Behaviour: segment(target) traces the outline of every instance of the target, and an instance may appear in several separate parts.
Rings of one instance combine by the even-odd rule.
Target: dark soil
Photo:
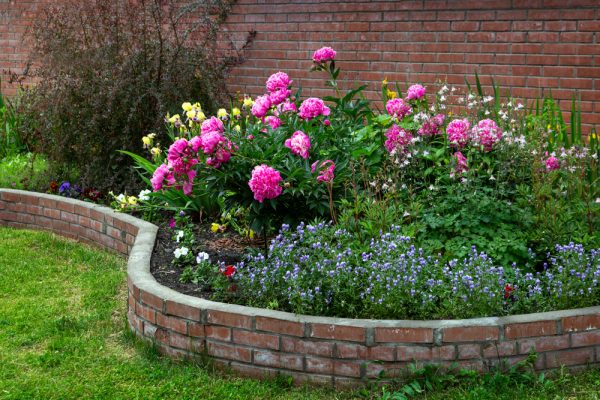
[[[210,300],[213,293],[209,290],[203,290],[193,283],[180,283],[180,276],[183,271],[182,267],[173,265],[174,253],[177,243],[173,240],[174,232],[167,224],[162,224],[159,229],[151,259],[151,273],[159,283],[181,293]],[[242,237],[235,232],[213,233],[210,229],[210,224],[199,224],[194,227],[195,242],[192,250],[194,254],[205,252],[209,254],[211,263],[216,264],[223,262],[227,265],[236,263],[242,260],[243,256],[249,248],[255,248],[263,246],[262,241]]]

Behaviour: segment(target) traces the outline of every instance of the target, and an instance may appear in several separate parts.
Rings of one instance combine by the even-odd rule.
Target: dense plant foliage
[[[22,97],[23,124],[22,129],[24,140],[38,152],[46,154],[51,162],[61,167],[68,166],[77,170],[83,186],[92,186],[105,192],[132,186],[137,180],[129,167],[131,160],[116,150],[123,149],[140,151],[139,135],[157,131],[161,140],[160,129],[163,125],[163,115],[173,110],[180,97],[199,98],[208,110],[225,98],[224,75],[230,66],[238,61],[236,57],[216,57],[216,31],[228,8],[227,1],[161,1],[157,0],[129,1],[69,0],[50,5],[36,22],[32,30],[33,64],[36,68],[28,69],[39,83]]]
[[[600,247],[600,188],[598,184],[598,139],[593,131],[586,145],[574,119],[569,136],[555,103],[549,98],[530,110],[514,99],[501,99],[494,84],[494,96],[485,96],[477,78],[476,92],[462,93],[443,84],[430,96],[423,85],[410,85],[405,96],[381,83],[385,112],[375,112],[361,94],[363,86],[343,94],[336,83],[341,70],[335,66],[335,51],[324,47],[313,54],[314,71],[326,73],[335,97],[300,99],[300,91],[292,94],[293,80],[283,72],[274,73],[266,82],[267,93],[254,99],[243,98],[229,110],[219,109],[216,116],[207,116],[199,103],[183,103],[183,115],[166,116],[172,144],[166,151],[155,145],[153,136],[142,138],[151,155],[151,160],[129,153],[147,174],[146,180],[155,192],[149,196],[154,207],[206,211],[200,199],[222,198],[225,209],[245,209],[249,230],[266,234],[283,222],[285,231],[301,223],[296,234],[281,233],[263,254],[255,255],[239,266],[197,266],[190,253],[188,277],[209,286],[212,272],[217,296],[247,303],[302,312],[332,315],[433,318],[504,314],[547,309],[546,303],[559,308],[597,303],[597,251],[585,252],[582,245],[589,249]],[[314,219],[331,220],[333,225],[305,225],[301,222]],[[559,292],[553,276],[570,290]]]

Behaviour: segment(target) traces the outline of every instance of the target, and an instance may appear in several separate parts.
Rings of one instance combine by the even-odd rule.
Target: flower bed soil
[[[151,273],[160,284],[184,294],[206,299],[210,299],[213,293],[208,290],[203,290],[193,283],[184,283],[179,280],[184,269],[180,266],[173,265],[174,254],[177,244],[173,239],[173,230],[166,224],[162,224],[159,228],[157,237],[151,260]],[[241,261],[246,249],[253,247],[259,247],[263,245],[262,241],[242,237],[234,232],[215,233],[210,230],[210,224],[196,224],[194,228],[195,245],[193,249],[195,254],[202,252],[208,253],[213,263],[222,262],[226,264],[234,264]]]

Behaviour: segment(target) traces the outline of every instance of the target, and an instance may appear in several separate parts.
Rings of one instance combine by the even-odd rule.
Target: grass
[[[240,378],[213,371],[210,367],[188,363],[177,364],[161,357],[152,348],[133,337],[125,327],[125,262],[122,258],[46,233],[0,228],[0,399],[246,399],[317,399],[378,398],[382,392],[378,389],[353,392],[335,392],[328,389],[294,388],[284,379],[263,382]],[[420,378],[429,378],[438,389],[416,397],[424,399],[600,399],[600,370],[596,369],[576,375],[562,374],[550,381],[533,374],[442,375],[422,374]]]
[[[10,156],[0,160],[0,187],[16,189],[34,189],[39,186],[48,185],[50,182],[43,182],[44,173],[47,169],[47,161],[40,155],[35,156],[31,153],[23,153]]]

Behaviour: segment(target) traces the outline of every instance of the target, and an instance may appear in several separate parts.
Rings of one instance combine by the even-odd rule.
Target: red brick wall
[[[271,73],[281,70],[288,72],[297,85],[301,83],[305,95],[322,96],[330,92],[323,87],[323,75],[309,73],[311,52],[323,45],[330,45],[338,51],[339,66],[343,69],[341,79],[369,83],[368,97],[377,98],[381,80],[386,76],[389,81],[432,83],[439,79],[455,85],[463,85],[465,76],[472,82],[475,70],[479,72],[485,85],[492,74],[504,90],[516,97],[537,98],[550,88],[555,98],[564,99],[562,106],[567,111],[570,107],[569,99],[576,91],[581,95],[582,119],[587,125],[583,134],[588,133],[591,124],[600,124],[600,42],[599,31],[600,3],[596,0],[414,0],[391,1],[327,0],[237,0],[224,28],[231,34],[236,44],[241,46],[250,30],[256,30],[256,40],[246,54],[247,62],[233,71],[230,83],[231,90],[254,95],[263,93],[265,80]],[[28,53],[23,41],[23,33],[44,0],[0,0],[0,69],[22,70]],[[9,87],[3,75],[2,93],[14,94],[14,86]]]
[[[252,29],[257,32],[256,41],[246,54],[247,61],[232,72],[231,89],[253,94],[263,94],[265,80],[273,72],[283,70],[305,89],[302,94],[320,96],[332,93],[323,86],[323,73],[310,73],[312,51],[326,44],[337,50],[343,79],[368,83],[371,98],[379,98],[380,82],[385,76],[390,82],[411,83],[444,80],[453,85],[464,85],[465,76],[473,83],[475,70],[481,75],[483,84],[489,84],[491,74],[502,88],[516,97],[537,98],[550,88],[555,98],[563,99],[563,109],[569,110],[571,95],[577,91],[581,94],[582,120],[590,125],[600,123],[600,7],[598,0],[432,0],[418,1],[238,0],[227,21],[226,29],[240,35]]]

